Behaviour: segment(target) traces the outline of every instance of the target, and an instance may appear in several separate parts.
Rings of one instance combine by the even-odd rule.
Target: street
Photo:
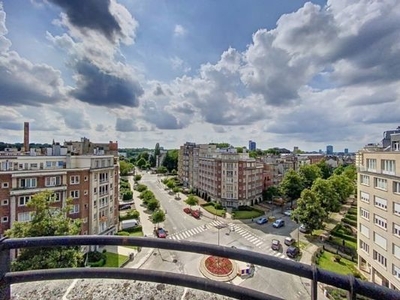
[[[155,195],[160,202],[162,209],[167,211],[166,220],[163,225],[168,232],[168,239],[202,242],[212,244],[218,244],[222,246],[235,247],[246,250],[253,251],[275,256],[284,259],[288,259],[285,253],[287,246],[283,244],[284,237],[291,236],[297,239],[297,225],[279,211],[273,212],[276,216],[285,220],[286,225],[281,228],[273,228],[271,223],[259,225],[248,220],[242,221],[215,217],[204,211],[200,220],[184,213],[183,208],[188,206],[184,203],[185,195],[181,195],[182,200],[175,200],[173,196],[168,194],[158,176],[146,173],[142,175],[141,183],[145,184]],[[304,299],[310,297],[299,277],[267,268],[256,266],[255,276],[244,280],[239,277],[235,278],[232,283],[264,292],[286,299]],[[151,256],[140,268],[153,269],[164,271],[175,272],[197,276],[202,276],[199,270],[199,266],[202,256],[195,253],[187,253],[175,251],[154,249]],[[271,250],[272,239],[277,239],[281,241],[282,247],[280,251]]]

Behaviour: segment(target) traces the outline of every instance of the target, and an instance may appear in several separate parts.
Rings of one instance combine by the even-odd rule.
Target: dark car
[[[156,236],[159,238],[166,238],[167,234],[167,232],[162,228],[158,228],[156,231]]]
[[[291,258],[296,258],[299,254],[300,252],[299,248],[298,248],[294,246],[290,246],[290,248],[289,246],[286,252],[287,256]]]
[[[271,248],[276,251],[279,251],[281,247],[281,244],[279,240],[275,239],[272,240]]]
[[[128,210],[132,209],[132,206],[130,205],[120,205],[119,208],[120,212],[122,210]]]

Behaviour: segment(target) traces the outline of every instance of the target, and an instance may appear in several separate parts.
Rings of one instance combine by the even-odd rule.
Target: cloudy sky
[[[248,145],[248,140],[255,140],[259,148],[299,146],[303,150],[326,149],[326,145],[333,144],[335,152],[347,148],[354,152],[368,142],[379,142],[384,130],[395,129],[400,123],[400,1],[396,0],[315,0],[311,2],[300,0],[222,0],[218,1],[176,0],[5,0],[0,2],[0,142],[21,142],[23,121],[31,122],[31,142],[77,140],[85,136],[96,142],[118,140],[121,147],[154,147],[157,141],[166,148],[175,148],[187,141],[200,143],[228,142],[236,146]]]

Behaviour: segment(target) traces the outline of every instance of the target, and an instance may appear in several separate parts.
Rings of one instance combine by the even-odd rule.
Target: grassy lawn
[[[338,273],[343,275],[352,274],[352,266],[355,266],[355,263],[343,258],[342,258],[340,262],[334,262],[334,257],[335,255],[325,250],[319,259],[319,261],[318,266],[323,269]]]
[[[105,267],[119,267],[129,258],[126,256],[117,254],[109,252],[107,252],[105,253],[107,258],[106,263],[104,266]]]
[[[242,211],[236,210],[238,211],[234,211],[234,219],[248,219],[257,218],[265,214],[264,213],[255,210],[249,211]]]
[[[225,210],[221,209],[215,209],[215,207],[211,205],[206,205],[208,206],[203,206],[204,209],[212,214],[219,216],[221,216],[222,217],[225,212]]]
[[[345,244],[346,246],[356,250],[357,248],[357,243],[353,242],[354,241],[350,241],[346,239],[345,240]],[[333,236],[332,234],[332,239],[336,244],[341,245],[342,245],[342,243],[343,239],[339,237]]]

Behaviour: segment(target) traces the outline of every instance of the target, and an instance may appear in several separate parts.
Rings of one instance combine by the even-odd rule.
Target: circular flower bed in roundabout
[[[227,258],[214,256],[205,256],[201,261],[200,265],[200,269],[203,275],[208,278],[219,281],[229,281],[236,277],[237,273],[237,266],[236,262],[231,260]]]

